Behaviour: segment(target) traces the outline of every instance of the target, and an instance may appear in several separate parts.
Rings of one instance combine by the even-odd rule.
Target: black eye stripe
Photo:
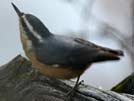
[[[49,31],[40,19],[39,19],[33,15],[29,14],[26,14],[25,17],[29,23],[32,27],[34,31],[38,33],[43,39],[43,37],[47,38],[51,33]]]
[[[39,40],[34,36],[28,27],[24,19],[24,18],[19,19],[21,20],[21,25],[22,23],[23,30],[25,30],[25,32],[29,39],[33,41],[32,42],[36,44]]]

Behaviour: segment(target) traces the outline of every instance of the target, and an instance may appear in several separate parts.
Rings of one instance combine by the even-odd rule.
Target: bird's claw
[[[84,83],[84,80],[82,80],[76,84],[75,85],[66,95],[70,97],[71,95],[71,97],[74,96],[75,92],[80,88],[78,87]]]

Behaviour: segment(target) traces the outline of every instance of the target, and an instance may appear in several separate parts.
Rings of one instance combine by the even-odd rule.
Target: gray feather
[[[119,55],[114,53],[117,53],[113,50],[106,48],[107,49],[98,46],[94,44],[89,42],[82,39],[80,39],[68,37],[56,35],[54,35],[45,40],[43,44],[38,45],[38,49],[36,45],[36,49],[35,49],[37,56],[38,60],[44,63],[45,64],[55,64],[75,66],[81,65],[85,65],[90,64],[94,62],[98,62],[110,60],[117,60],[118,56]],[[107,50],[109,51],[106,51]]]

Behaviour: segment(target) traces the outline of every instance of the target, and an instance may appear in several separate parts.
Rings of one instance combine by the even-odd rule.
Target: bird
[[[50,31],[43,23],[41,20],[32,14],[26,13],[20,11],[15,4],[11,3],[19,18],[19,27],[21,40],[23,49],[24,49],[26,55],[29,59],[31,62],[33,67],[39,71],[42,74],[48,77],[65,80],[68,80],[73,78],[77,78],[76,82],[73,88],[73,90],[77,88],[80,83],[79,81],[80,77],[92,64],[100,62],[111,61],[116,60],[120,60],[121,56],[125,56],[122,50],[118,50],[112,49],[97,45],[89,41],[85,40],[81,38],[67,36],[55,34],[51,32]]]

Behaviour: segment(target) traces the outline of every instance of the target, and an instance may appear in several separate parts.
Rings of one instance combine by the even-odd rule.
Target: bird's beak
[[[23,14],[13,3],[11,3],[18,16],[21,17]]]

